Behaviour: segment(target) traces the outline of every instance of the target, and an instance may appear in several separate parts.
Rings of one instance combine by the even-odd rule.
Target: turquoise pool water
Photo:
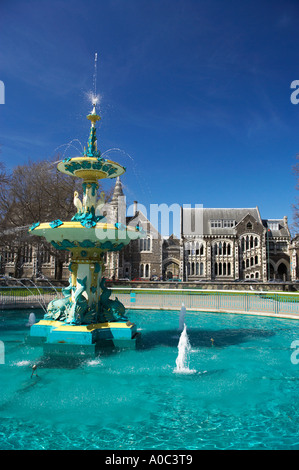
[[[193,449],[299,449],[298,389],[299,365],[291,363],[292,342],[299,339],[299,322],[289,320],[223,314],[187,313],[185,319],[191,347],[189,366],[193,373],[178,374],[174,372],[177,355],[179,312],[153,311],[130,311],[130,321],[136,321],[142,334],[139,350],[112,351],[91,360],[83,357],[79,363],[48,360],[42,356],[42,348],[25,346],[23,340],[28,331],[26,324],[30,311],[17,312],[0,312],[0,339],[5,345],[5,363],[0,365],[0,449],[94,449],[125,450],[160,449],[166,450]],[[37,376],[31,377],[31,365],[38,363]],[[38,318],[42,318],[42,312],[36,312]],[[215,340],[212,348],[211,338]]]

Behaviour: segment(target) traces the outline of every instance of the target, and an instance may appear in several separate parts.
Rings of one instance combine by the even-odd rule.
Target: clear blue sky
[[[86,94],[93,89],[94,53],[98,53],[97,91],[101,94],[100,113],[103,119],[98,127],[98,145],[102,152],[111,148],[119,148],[128,154],[112,152],[109,157],[127,166],[127,172],[123,179],[129,204],[135,199],[147,205],[153,203],[202,204],[207,207],[259,207],[263,218],[292,217],[291,205],[296,197],[296,179],[292,172],[299,149],[299,106],[291,103],[291,81],[299,79],[299,0],[208,0],[0,0],[0,78],[5,84],[5,104],[0,106],[0,130],[1,158],[9,168],[27,161],[52,158],[57,148],[77,138],[85,146],[89,131],[89,123],[84,116],[92,109]],[[74,157],[78,153],[72,146],[66,154]]]

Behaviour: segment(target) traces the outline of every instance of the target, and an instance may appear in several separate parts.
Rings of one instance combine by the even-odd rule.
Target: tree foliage
[[[4,182],[0,191],[0,205],[1,223],[3,228],[20,227],[27,226],[37,221],[44,222],[59,218],[63,220],[68,220],[74,212],[73,201],[73,194],[75,190],[80,190],[81,185],[78,179],[72,178],[57,171],[55,165],[51,162],[46,161],[34,162],[29,161],[27,165],[19,165],[15,167],[10,175],[5,172]]]

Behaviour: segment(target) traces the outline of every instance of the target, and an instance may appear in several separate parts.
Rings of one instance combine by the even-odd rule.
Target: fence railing
[[[248,313],[267,314],[281,316],[288,316],[299,319],[299,294],[295,293],[289,293],[261,291],[212,291],[193,289],[188,290],[184,289],[166,289],[116,288],[112,287],[112,299],[116,297],[123,303],[126,308],[141,309],[153,309],[180,310],[183,302],[187,310],[241,313],[243,312]],[[0,309],[27,308],[45,308],[51,300],[62,296],[62,294],[50,287],[33,288],[15,287],[0,287]]]
[[[53,287],[35,287],[31,286],[27,288],[26,287],[16,286],[10,287],[2,286],[0,289],[0,310],[6,309],[21,308],[41,308],[45,309],[50,301],[58,297],[60,297],[63,295],[57,290],[53,289]]]
[[[299,320],[299,294],[295,293],[264,292],[258,291],[254,292],[240,291],[210,291],[193,289],[187,290],[168,290],[160,289],[154,290],[113,288],[113,298],[117,297],[127,308],[148,309],[146,308],[159,309],[179,310],[183,302],[187,310],[204,311],[223,311],[240,313],[242,312],[266,314],[298,316]]]

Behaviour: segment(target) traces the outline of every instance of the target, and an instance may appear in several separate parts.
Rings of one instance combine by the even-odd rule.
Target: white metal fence
[[[113,288],[113,298],[117,297],[127,308],[148,309],[167,309],[179,310],[183,302],[187,309],[202,311],[223,311],[240,313],[242,312],[281,315],[289,315],[293,317],[299,316],[299,294],[267,292],[225,291],[187,290],[165,290],[160,289],[149,291],[141,289],[122,289]]]
[[[45,287],[39,288],[29,287],[27,288],[23,287],[15,286],[13,287],[0,287],[0,310],[6,309],[23,308],[41,308],[45,310],[49,302],[54,299],[63,295],[49,286],[49,288]]]
[[[295,293],[267,292],[227,291],[211,291],[191,289],[154,289],[112,288],[112,299],[116,297],[124,304],[126,308],[143,309],[153,309],[180,310],[183,302],[187,310],[204,311],[267,314],[281,316],[288,316],[299,319],[299,294]],[[63,296],[60,292],[55,291],[53,288],[27,289],[15,287],[0,287],[0,309],[27,308],[42,308],[45,310],[49,302],[55,298]]]

